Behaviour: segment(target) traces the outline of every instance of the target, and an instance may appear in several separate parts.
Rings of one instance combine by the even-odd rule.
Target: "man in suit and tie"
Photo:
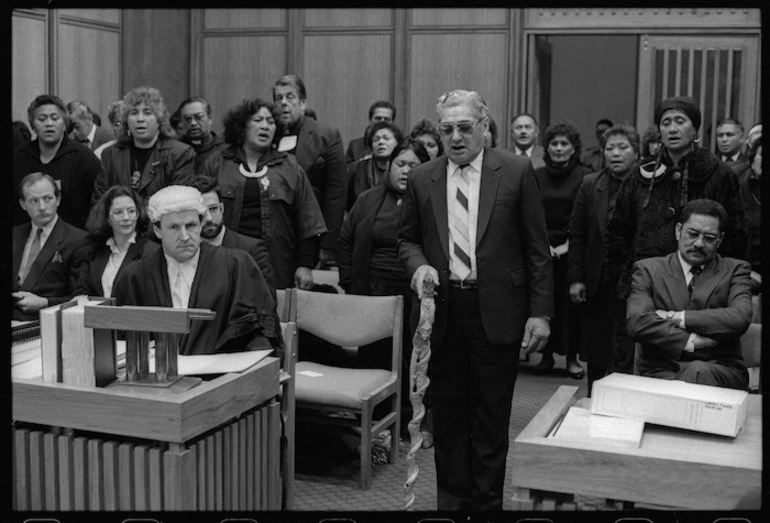
[[[273,100],[280,114],[280,131],[282,135],[278,147],[278,151],[292,153],[308,177],[322,211],[328,232],[322,237],[319,256],[322,264],[336,264],[336,251],[347,201],[348,177],[345,155],[339,131],[305,116],[307,93],[303,82],[297,75],[287,75],[278,79],[273,88]]]
[[[203,200],[203,205],[208,209],[208,215],[204,218],[201,228],[201,239],[209,244],[244,250],[251,255],[261,272],[274,297],[275,289],[272,266],[268,250],[264,240],[250,237],[227,228],[223,223],[224,205],[220,197],[220,189],[214,180],[204,176],[200,176],[195,179],[194,185],[201,193]]]
[[[92,111],[83,101],[73,101],[67,104],[67,108],[72,128],[72,137],[87,147],[92,151],[94,151],[104,144],[113,140],[114,136],[110,131],[99,126],[94,123]]]
[[[550,332],[549,319],[553,314],[551,259],[544,210],[531,163],[525,159],[484,147],[484,134],[488,125],[488,110],[479,93],[457,89],[443,94],[436,103],[445,155],[412,170],[403,202],[404,208],[398,232],[398,254],[418,299],[422,296],[424,282],[429,278],[437,285],[436,314],[431,337],[432,357],[428,371],[433,411],[435,454],[439,510],[501,510],[512,396],[517,373],[520,349],[539,351],[545,346]]]
[[[725,208],[715,200],[697,199],[685,204],[675,228],[678,250],[668,256],[643,259],[634,264],[631,293],[627,303],[627,327],[629,335],[640,344],[637,359],[637,370],[641,375],[744,390],[748,387],[748,372],[742,360],[740,337],[748,329],[752,315],[750,283],[750,264],[744,261],[720,256],[716,252],[724,236],[722,225],[727,218]]]
[[[536,144],[539,131],[535,117],[528,113],[522,113],[515,116],[511,121],[511,137],[514,143],[509,150],[515,154],[528,157],[532,163],[535,169],[545,166],[543,147]]]
[[[749,164],[743,149],[744,141],[744,127],[740,121],[733,119],[726,119],[719,122],[717,126],[717,157],[724,162],[727,163],[736,174],[741,174]]]
[[[38,320],[40,309],[68,301],[76,286],[82,261],[76,252],[87,233],[68,224],[58,216],[57,210],[61,200],[60,190],[51,176],[38,172],[25,175],[20,182],[20,205],[29,216],[31,222],[13,227],[12,274],[12,295],[14,302],[12,317],[16,320]]]

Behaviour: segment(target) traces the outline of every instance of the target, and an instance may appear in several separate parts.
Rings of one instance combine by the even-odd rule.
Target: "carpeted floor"
[[[403,440],[398,461],[392,464],[376,465],[373,469],[372,488],[368,491],[361,491],[358,486],[359,470],[353,454],[347,451],[341,442],[330,437],[323,440],[316,431],[312,436],[298,432],[297,458],[294,511],[399,511],[404,509],[404,484],[406,476],[405,456],[408,445]],[[564,358],[556,355],[556,364],[553,373],[543,376],[535,376],[528,370],[539,361],[539,356],[533,356],[531,362],[521,364],[514,394],[509,435],[512,447],[514,439],[557,389],[562,385],[580,385],[580,396],[586,396],[586,379],[579,381],[572,379],[566,374]],[[415,499],[413,507],[415,511],[436,511],[436,496],[434,455],[432,449],[419,451],[416,459],[419,469],[419,476],[413,488]],[[510,481],[506,481],[506,490],[504,496],[504,509],[511,510],[511,498],[513,491]],[[322,453],[307,441],[310,437],[324,442]],[[511,472],[509,467],[506,474],[509,478]]]

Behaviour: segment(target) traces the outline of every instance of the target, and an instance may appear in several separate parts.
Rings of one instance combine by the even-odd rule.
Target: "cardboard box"
[[[594,382],[592,392],[591,413],[636,419],[650,423],[715,434],[735,437],[743,426],[746,416],[748,393],[744,391],[618,373],[614,373]]]

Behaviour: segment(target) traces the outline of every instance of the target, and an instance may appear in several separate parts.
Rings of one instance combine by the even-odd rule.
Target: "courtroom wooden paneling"
[[[330,27],[340,28],[373,27],[382,29],[393,26],[394,16],[394,10],[390,9],[352,9],[330,8],[324,8],[320,9],[304,9],[304,26],[307,28],[317,28]]]
[[[60,9],[59,13],[61,17],[73,20],[79,20],[95,22],[99,22],[119,27],[120,23],[120,9],[80,9]]]
[[[48,92],[46,34],[46,22],[44,14],[13,14],[11,24],[12,33],[11,52],[13,68],[11,73],[12,81],[12,119],[22,121],[28,124],[27,109],[34,96]]]
[[[252,29],[271,29],[285,28],[287,24],[287,9],[233,9],[203,9],[204,27],[207,30],[216,29],[229,30]]]
[[[126,42],[127,50],[123,67],[123,94],[135,87],[146,85],[158,88],[161,92],[171,114],[180,102],[189,96],[190,84],[190,9],[130,9],[125,11]]]
[[[508,23],[508,18],[509,10],[501,8],[489,9],[465,8],[463,9],[412,9],[411,25],[415,26],[495,26],[506,27]]]
[[[215,130],[222,131],[222,119],[228,110],[245,98],[261,98],[272,101],[270,88],[275,80],[285,73],[286,37],[278,35],[269,36],[212,36],[204,38],[202,48],[203,64],[201,68],[203,74],[201,94],[211,103]]]
[[[308,106],[317,111],[319,120],[339,129],[345,148],[350,139],[362,136],[367,123],[369,107],[374,100],[392,100],[392,36],[388,34],[367,34],[355,35],[325,34],[308,36],[304,40],[304,59],[305,67],[303,77],[308,93]]]
[[[410,45],[413,52],[410,58],[408,88],[409,86],[409,121],[414,122],[423,117],[436,120],[435,105],[436,99],[445,91],[460,88],[478,91],[484,99],[499,128],[499,133],[502,137],[507,130],[505,112],[509,78],[507,58],[508,39],[506,33],[489,33],[429,34],[419,33],[412,35]]]

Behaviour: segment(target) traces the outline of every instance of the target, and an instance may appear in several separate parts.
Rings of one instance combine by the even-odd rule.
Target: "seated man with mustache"
[[[184,355],[269,349],[280,349],[280,333],[275,301],[259,269],[251,256],[242,250],[215,246],[201,241],[201,224],[208,214],[200,192],[194,187],[172,185],[159,190],[149,198],[147,212],[156,235],[161,240],[162,248],[145,255],[126,270],[118,279],[113,292],[117,305],[163,306],[179,308],[201,308],[215,311],[216,317],[211,321],[193,321],[190,330],[181,340],[179,353]]]
[[[643,259],[634,264],[631,291],[627,304],[627,327],[629,336],[641,345],[636,363],[640,375],[743,390],[748,387],[748,373],[742,359],[740,337],[748,329],[752,315],[749,263],[715,253],[724,239],[723,224],[727,217],[723,205],[708,199],[695,199],[684,206],[675,228],[678,250],[666,256]]]

